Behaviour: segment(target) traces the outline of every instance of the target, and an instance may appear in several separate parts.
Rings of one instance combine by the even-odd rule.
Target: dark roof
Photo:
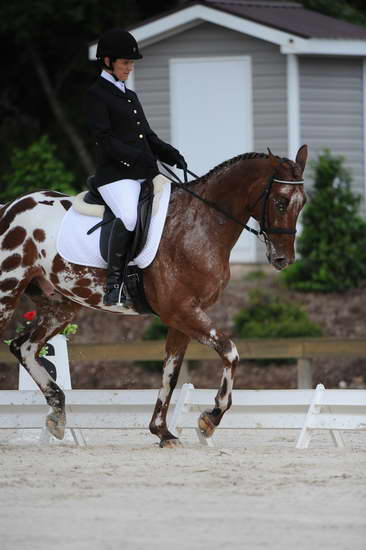
[[[253,0],[206,0],[203,2],[199,2],[238,16],[293,34],[306,38],[347,39],[366,39],[366,28],[362,26],[356,25],[306,9],[300,3],[287,1]]]

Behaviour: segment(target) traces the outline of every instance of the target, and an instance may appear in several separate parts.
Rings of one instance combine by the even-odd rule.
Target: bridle
[[[281,234],[296,235],[296,228],[280,228],[267,226],[268,206],[269,197],[274,183],[289,185],[304,185],[304,180],[289,181],[285,180],[280,180],[274,177],[274,175],[269,176],[268,181],[266,186],[252,207],[248,208],[249,214],[253,211],[260,201],[263,201],[262,209],[259,224],[259,231],[243,223],[224,210],[215,203],[204,198],[193,191],[190,188],[195,182],[188,183],[188,174],[199,180],[199,176],[187,169],[184,169],[184,182],[167,166],[163,163],[161,163],[167,171],[174,179],[164,174],[173,184],[191,194],[209,206],[222,214],[227,218],[235,222],[251,233],[259,237],[263,235],[265,244],[270,241],[269,234]],[[288,159],[281,159],[282,162]]]
[[[249,212],[253,212],[254,209],[261,200],[263,200],[262,210],[259,223],[260,227],[259,231],[254,230],[250,228],[257,236],[262,235],[264,236],[265,241],[270,240],[268,236],[270,234],[281,234],[296,235],[296,228],[283,228],[273,227],[267,226],[268,210],[268,203],[270,194],[274,183],[277,183],[285,185],[303,185],[305,180],[288,181],[290,180],[280,180],[276,178],[272,175],[268,179],[267,185],[253,206],[249,208]]]

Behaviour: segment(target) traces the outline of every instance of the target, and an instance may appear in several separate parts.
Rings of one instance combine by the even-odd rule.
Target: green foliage
[[[69,30],[76,32],[77,28],[81,31],[95,27],[97,23],[97,16],[101,17],[104,24],[103,13],[112,7],[113,11],[113,16],[117,16],[117,2],[111,2],[107,0],[103,6],[96,0],[65,0],[61,3],[57,0],[37,0],[37,2],[30,2],[26,0],[14,0],[8,3],[2,3],[0,10],[0,29],[4,32],[14,31],[14,40],[19,43],[37,38],[37,41],[46,37],[50,39],[56,29],[66,37]],[[126,7],[119,2],[120,11],[125,15]],[[61,44],[53,44],[53,51],[61,46]],[[106,4],[115,4],[113,7]],[[76,40],[71,34],[71,39]]]
[[[11,159],[11,171],[2,178],[2,190],[0,193],[0,200],[8,201],[13,199],[24,193],[44,189],[50,189],[69,194],[76,193],[73,187],[74,175],[65,169],[64,164],[55,156],[56,148],[49,140],[48,136],[43,136],[26,148],[22,149],[14,148]]]
[[[359,198],[354,195],[350,188],[351,177],[350,173],[344,166],[344,157],[332,155],[329,150],[325,150],[313,165],[314,178],[315,184],[312,192],[308,194],[310,199],[308,204],[305,208],[303,218],[303,230],[297,241],[298,251],[302,258],[290,266],[281,274],[285,282],[289,287],[303,291],[341,292],[360,286],[366,279],[366,222],[358,215]]]
[[[364,0],[302,0],[303,6],[311,10],[317,11],[326,15],[347,21],[354,24],[366,26],[366,13]]]
[[[286,301],[280,297],[267,294],[257,288],[249,294],[250,298],[248,307],[239,311],[234,320],[235,333],[241,338],[283,338],[300,337],[304,336],[313,337],[321,336],[322,332],[321,327],[310,320],[306,312],[297,305]]]
[[[151,323],[145,330],[143,334],[143,340],[162,340],[166,338],[168,330],[168,327],[161,322],[160,318],[155,318]]]
[[[267,276],[267,275],[263,270],[259,269],[258,270],[254,270],[250,271],[244,276],[244,280],[249,281],[256,281],[265,279]]]
[[[78,325],[69,323],[60,334],[64,335],[66,338],[72,335],[76,334],[76,333],[78,329]]]
[[[60,334],[64,335],[68,340],[69,335],[70,336],[76,334],[76,333],[78,329],[78,325],[76,324],[71,324],[69,323]],[[42,347],[38,355],[39,357],[43,357],[48,355],[48,346],[46,343],[46,345]],[[19,334],[24,333],[22,332],[26,331],[27,327],[19,323],[15,331]],[[10,339],[2,341],[6,344],[10,346],[11,342],[12,344],[13,339]],[[29,327],[29,322],[28,325]]]
[[[168,328],[161,320],[157,317],[148,325],[143,334],[142,339],[145,340],[162,340],[166,339]],[[145,369],[151,372],[154,371],[161,372],[163,365],[161,361],[141,361],[136,363],[141,366]]]
[[[65,131],[65,125],[73,128],[72,134],[79,136],[91,153],[93,142],[88,134],[83,107],[85,92],[95,79],[99,71],[98,63],[88,60],[88,44],[97,39],[102,32],[113,27],[131,27],[146,17],[157,15],[165,9],[173,9],[179,0],[102,0],[33,0],[13,0],[9,2],[0,2],[0,43],[3,50],[11,53],[4,56],[2,70],[6,77],[1,80],[0,172],[8,172],[11,152],[14,146],[23,147],[29,146],[40,133],[47,133],[53,142],[59,145],[63,160],[68,168],[79,175],[78,189],[81,190],[86,173],[80,150]],[[53,106],[57,100],[59,105],[57,118]],[[59,116],[66,124],[60,124]],[[47,87],[44,78],[48,79]]]

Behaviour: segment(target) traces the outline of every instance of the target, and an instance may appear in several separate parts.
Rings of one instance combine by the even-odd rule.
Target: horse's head
[[[264,190],[257,201],[252,215],[256,218],[260,225],[260,229],[265,238],[267,249],[267,259],[276,269],[281,270],[294,262],[295,254],[294,244],[297,218],[306,201],[303,185],[303,177],[308,151],[307,145],[303,145],[297,153],[295,162],[285,158],[281,159],[273,155],[268,148],[269,160],[271,167],[271,175]]]

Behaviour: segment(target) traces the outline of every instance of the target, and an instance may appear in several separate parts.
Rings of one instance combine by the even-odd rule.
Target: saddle
[[[143,248],[145,246],[151,220],[152,204],[154,195],[154,191],[152,179],[146,179],[141,187],[137,211],[137,221],[129,253],[130,259],[136,257]],[[107,261],[108,255],[108,244],[112,223],[115,218],[115,216],[96,189],[93,184],[94,176],[89,176],[86,183],[88,190],[83,197],[83,202],[87,205],[98,205],[104,207],[102,221],[90,228],[87,234],[90,234],[101,226],[100,243],[100,251],[104,260]]]
[[[95,176],[89,176],[86,183],[88,191],[79,194],[75,199],[72,207],[81,214],[102,218],[102,220],[90,228],[87,233],[89,235],[100,227],[101,229],[99,243],[100,251],[101,255],[106,262],[108,261],[108,243],[113,221],[115,216],[96,189],[93,183]],[[154,187],[152,179],[147,179],[141,186],[141,190],[138,204],[137,215],[137,222],[128,256],[130,260],[138,255],[145,246],[148,235],[151,218],[152,209],[154,194]],[[147,301],[144,290],[143,281],[143,270],[135,266],[128,266],[126,281],[127,290],[133,302],[135,308],[138,313],[154,313]]]

